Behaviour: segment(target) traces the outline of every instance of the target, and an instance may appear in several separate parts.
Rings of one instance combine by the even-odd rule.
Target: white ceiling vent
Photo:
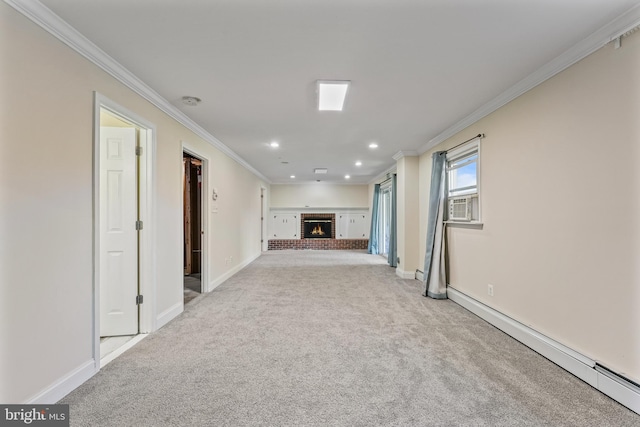
[[[315,174],[327,174],[327,168],[315,168],[314,171]]]

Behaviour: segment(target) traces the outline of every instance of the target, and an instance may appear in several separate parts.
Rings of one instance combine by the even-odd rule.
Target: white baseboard
[[[415,279],[415,271],[405,271],[397,267],[396,268],[396,275],[402,278],[403,279]]]
[[[261,256],[261,253],[258,253],[239,264],[235,266],[230,270],[225,273],[209,283],[209,291],[211,291],[233,276],[259,257]]]
[[[158,330],[183,312],[184,308],[184,303],[182,299],[181,300],[158,315],[156,319],[156,326],[155,330]]]
[[[527,346],[608,396],[635,412],[640,414],[640,388],[614,373],[598,368],[595,361],[546,336],[451,287],[447,287],[448,298],[465,308]]]
[[[57,402],[85,382],[98,372],[98,363],[91,359],[57,381],[28,400],[25,404],[52,404]],[[158,315],[156,319],[156,330],[161,328],[183,312],[184,308],[183,301],[180,301]],[[218,286],[251,263],[262,254],[258,253],[230,270],[209,284],[211,290]],[[118,355],[130,348],[141,340],[147,336],[147,334],[140,334],[123,347]],[[104,359],[101,361],[102,367],[118,356],[116,355],[108,360]]]
[[[147,337],[150,334],[140,333],[128,341],[123,345],[110,353],[106,356],[100,359],[100,370],[104,367],[109,363],[115,359],[134,346],[143,339]]]
[[[95,361],[92,359],[85,362],[75,369],[28,400],[25,404],[53,404],[57,402],[86,381],[98,372]]]

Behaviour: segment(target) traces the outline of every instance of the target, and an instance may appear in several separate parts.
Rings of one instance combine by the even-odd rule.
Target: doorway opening
[[[153,139],[154,127],[125,109],[96,93],[95,99],[94,186],[94,266],[94,362],[98,370],[108,357],[113,357],[143,338],[140,334],[151,332],[153,328],[152,306],[154,298],[152,282],[154,251],[152,244],[152,195],[150,190],[152,183]]]
[[[183,282],[184,298],[185,305],[204,292],[202,276],[203,230],[203,161],[189,153],[183,151],[183,231],[184,235],[183,246],[184,278]]]

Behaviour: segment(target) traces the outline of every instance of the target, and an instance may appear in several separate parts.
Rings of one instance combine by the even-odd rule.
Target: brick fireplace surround
[[[314,250],[344,250],[367,249],[368,245],[368,239],[335,239],[336,227],[335,213],[302,213],[300,216],[300,236],[304,236],[304,218],[325,219],[331,219],[332,225],[332,233],[331,238],[314,238],[288,239],[270,239],[268,242],[268,250],[283,250],[290,249],[303,250],[307,249]]]

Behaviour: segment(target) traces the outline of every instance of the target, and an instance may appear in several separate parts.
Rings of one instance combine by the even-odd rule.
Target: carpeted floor
[[[640,417],[454,303],[421,297],[419,281],[399,279],[381,257],[346,251],[270,251],[210,293],[190,302],[183,314],[115,360],[60,402],[70,404],[72,426],[495,426],[640,426]]]
[[[183,279],[183,292],[184,304],[187,304],[197,297],[201,295],[201,277],[200,273],[190,275],[185,275]]]

